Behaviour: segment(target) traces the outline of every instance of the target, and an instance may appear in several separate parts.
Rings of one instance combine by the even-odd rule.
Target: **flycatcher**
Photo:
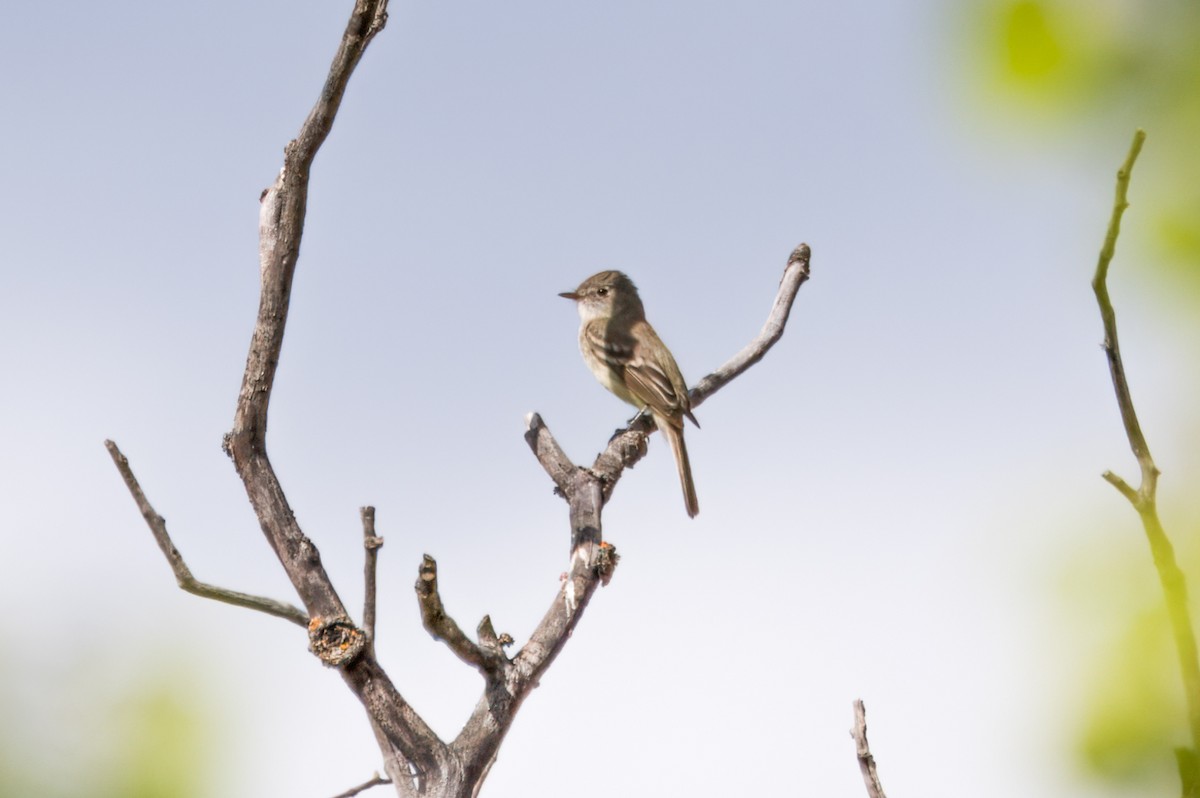
[[[598,381],[619,398],[652,415],[656,425],[670,444],[676,461],[688,514],[692,518],[698,514],[698,504],[683,434],[684,417],[700,427],[691,411],[686,383],[671,353],[648,322],[637,289],[629,277],[618,271],[603,271],[588,278],[576,290],[558,295],[576,301],[581,320],[579,343],[584,361]]]

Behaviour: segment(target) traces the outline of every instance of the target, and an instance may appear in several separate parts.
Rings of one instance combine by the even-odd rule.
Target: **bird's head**
[[[581,319],[585,322],[598,318],[610,318],[623,315],[632,314],[637,318],[644,318],[644,310],[636,287],[630,278],[620,271],[611,270],[600,272],[588,278],[573,291],[560,293],[560,297],[576,300]]]

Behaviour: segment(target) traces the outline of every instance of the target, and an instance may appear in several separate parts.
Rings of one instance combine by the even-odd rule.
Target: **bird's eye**
[[[604,296],[608,294],[609,289],[606,287],[602,287],[597,290],[597,295]]]

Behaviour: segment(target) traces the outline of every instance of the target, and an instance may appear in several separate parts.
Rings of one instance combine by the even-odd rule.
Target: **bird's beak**
[[[576,292],[563,292],[558,294],[558,296],[572,300],[576,301],[580,299],[580,295]]]

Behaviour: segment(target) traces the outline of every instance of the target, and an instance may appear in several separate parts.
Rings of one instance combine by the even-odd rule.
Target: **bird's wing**
[[[625,375],[630,391],[651,409],[679,424],[685,415],[695,421],[691,413],[687,390],[681,374],[672,356],[648,323],[640,322],[641,327],[634,339],[633,351],[625,364]],[[650,342],[658,346],[646,346],[643,341]]]
[[[611,334],[603,321],[598,320],[585,326],[582,331],[583,342],[593,355],[611,369],[618,372],[624,369],[635,354],[636,340],[628,336],[618,337]]]

